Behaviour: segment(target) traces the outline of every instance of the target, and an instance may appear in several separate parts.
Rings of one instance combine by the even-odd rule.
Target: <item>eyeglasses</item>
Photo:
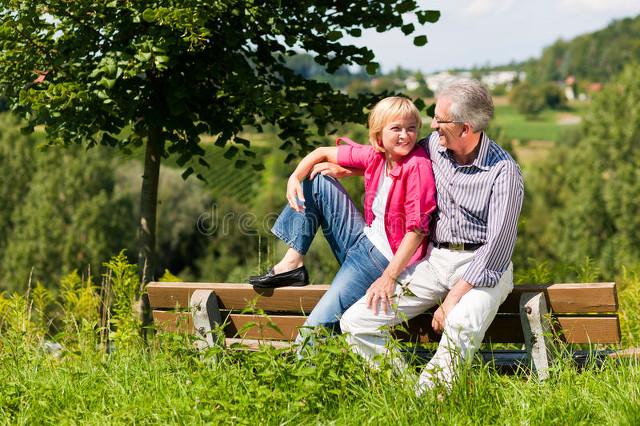
[[[435,120],[438,125],[445,124],[453,123],[458,124],[462,124],[466,123],[464,121],[448,120],[442,120],[435,116],[431,119],[434,120]]]

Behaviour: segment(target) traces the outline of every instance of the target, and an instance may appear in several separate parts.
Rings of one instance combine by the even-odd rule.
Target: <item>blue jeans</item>
[[[305,201],[305,208],[303,212],[297,212],[287,205],[278,218],[271,231],[278,237],[301,254],[306,254],[319,227],[321,227],[334,255],[341,266],[333,280],[329,289],[310,313],[295,342],[302,343],[306,335],[311,335],[305,331],[312,327],[321,326],[338,331],[341,316],[346,310],[363,296],[374,281],[381,276],[389,261],[379,252],[363,232],[366,223],[347,193],[338,181],[334,178],[318,175],[312,180],[304,180],[302,184]]]

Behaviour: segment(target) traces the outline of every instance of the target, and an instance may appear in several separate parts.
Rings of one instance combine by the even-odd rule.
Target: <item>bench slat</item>
[[[199,289],[214,290],[218,298],[220,309],[243,310],[255,300],[255,307],[266,311],[277,312],[283,312],[310,313],[313,308],[329,287],[328,285],[312,285],[304,287],[292,287],[272,289],[256,289],[248,284],[204,283],[182,283],[152,282],[147,287],[151,307],[155,309],[172,309],[177,306],[185,308],[189,306],[189,300],[194,291]]]
[[[188,307],[191,294],[197,289],[207,289],[214,290],[218,298],[221,309],[242,310],[254,301],[256,308],[271,312],[309,313],[328,288],[328,285],[314,285],[303,287],[294,287],[257,290],[248,284],[204,283],[182,283],[152,282],[147,287],[151,306],[155,309],[172,309],[177,306]],[[550,308],[554,313],[612,313],[617,311],[618,305],[614,283],[579,284],[527,285],[517,285],[500,308],[500,313],[518,313],[520,295],[525,292],[533,292],[544,291]]]
[[[615,282],[607,283],[569,283],[546,285],[517,285],[512,292],[501,306],[499,312],[512,312],[517,313],[519,308],[519,302],[521,294],[527,292],[545,292],[548,308],[555,313],[571,314],[576,313],[615,313],[618,309],[618,303]]]
[[[619,343],[621,338],[618,318],[614,316],[602,316],[594,317],[573,316],[569,317],[557,317],[558,326],[563,330],[564,336],[562,340],[575,344],[606,344]],[[256,326],[249,329],[240,337],[251,339],[280,340],[290,340],[295,338],[298,328],[303,325],[305,318],[300,316],[288,315],[271,316],[270,320],[280,328],[282,334],[267,326],[267,319],[263,316],[244,314],[230,314],[228,318],[229,325],[225,329],[226,337],[236,337],[238,332],[248,323],[255,322]],[[484,341],[495,343],[522,343],[524,339],[519,317],[514,315],[498,315],[487,332]],[[186,312],[177,312],[154,310],[153,314],[155,325],[160,329],[167,331],[193,332],[193,327],[190,314]],[[404,339],[418,340],[422,343],[438,341],[439,337],[431,329],[431,314],[424,314],[410,321],[408,329],[410,335],[399,336]]]

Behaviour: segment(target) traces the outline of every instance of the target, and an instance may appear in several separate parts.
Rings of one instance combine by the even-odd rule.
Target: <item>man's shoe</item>
[[[289,286],[305,286],[309,284],[309,280],[308,273],[304,265],[300,267],[280,274],[275,274],[272,267],[270,271],[263,275],[253,276],[249,277],[249,284],[259,288],[273,288]]]

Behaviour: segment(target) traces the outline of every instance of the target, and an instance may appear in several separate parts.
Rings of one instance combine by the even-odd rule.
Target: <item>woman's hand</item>
[[[378,315],[378,307],[381,301],[383,308],[385,315],[391,310],[392,300],[395,294],[396,280],[386,273],[383,273],[383,275],[375,281],[367,291],[366,294],[367,308],[374,310],[374,315]]]
[[[304,210],[304,199],[303,190],[299,179],[293,174],[288,178],[287,189],[286,194],[289,206],[297,212],[300,212]]]
[[[310,179],[312,179],[318,174],[325,176],[331,176],[339,179],[353,175],[353,171],[347,168],[342,167],[337,164],[329,162],[320,162],[322,163],[315,164],[310,174]]]

